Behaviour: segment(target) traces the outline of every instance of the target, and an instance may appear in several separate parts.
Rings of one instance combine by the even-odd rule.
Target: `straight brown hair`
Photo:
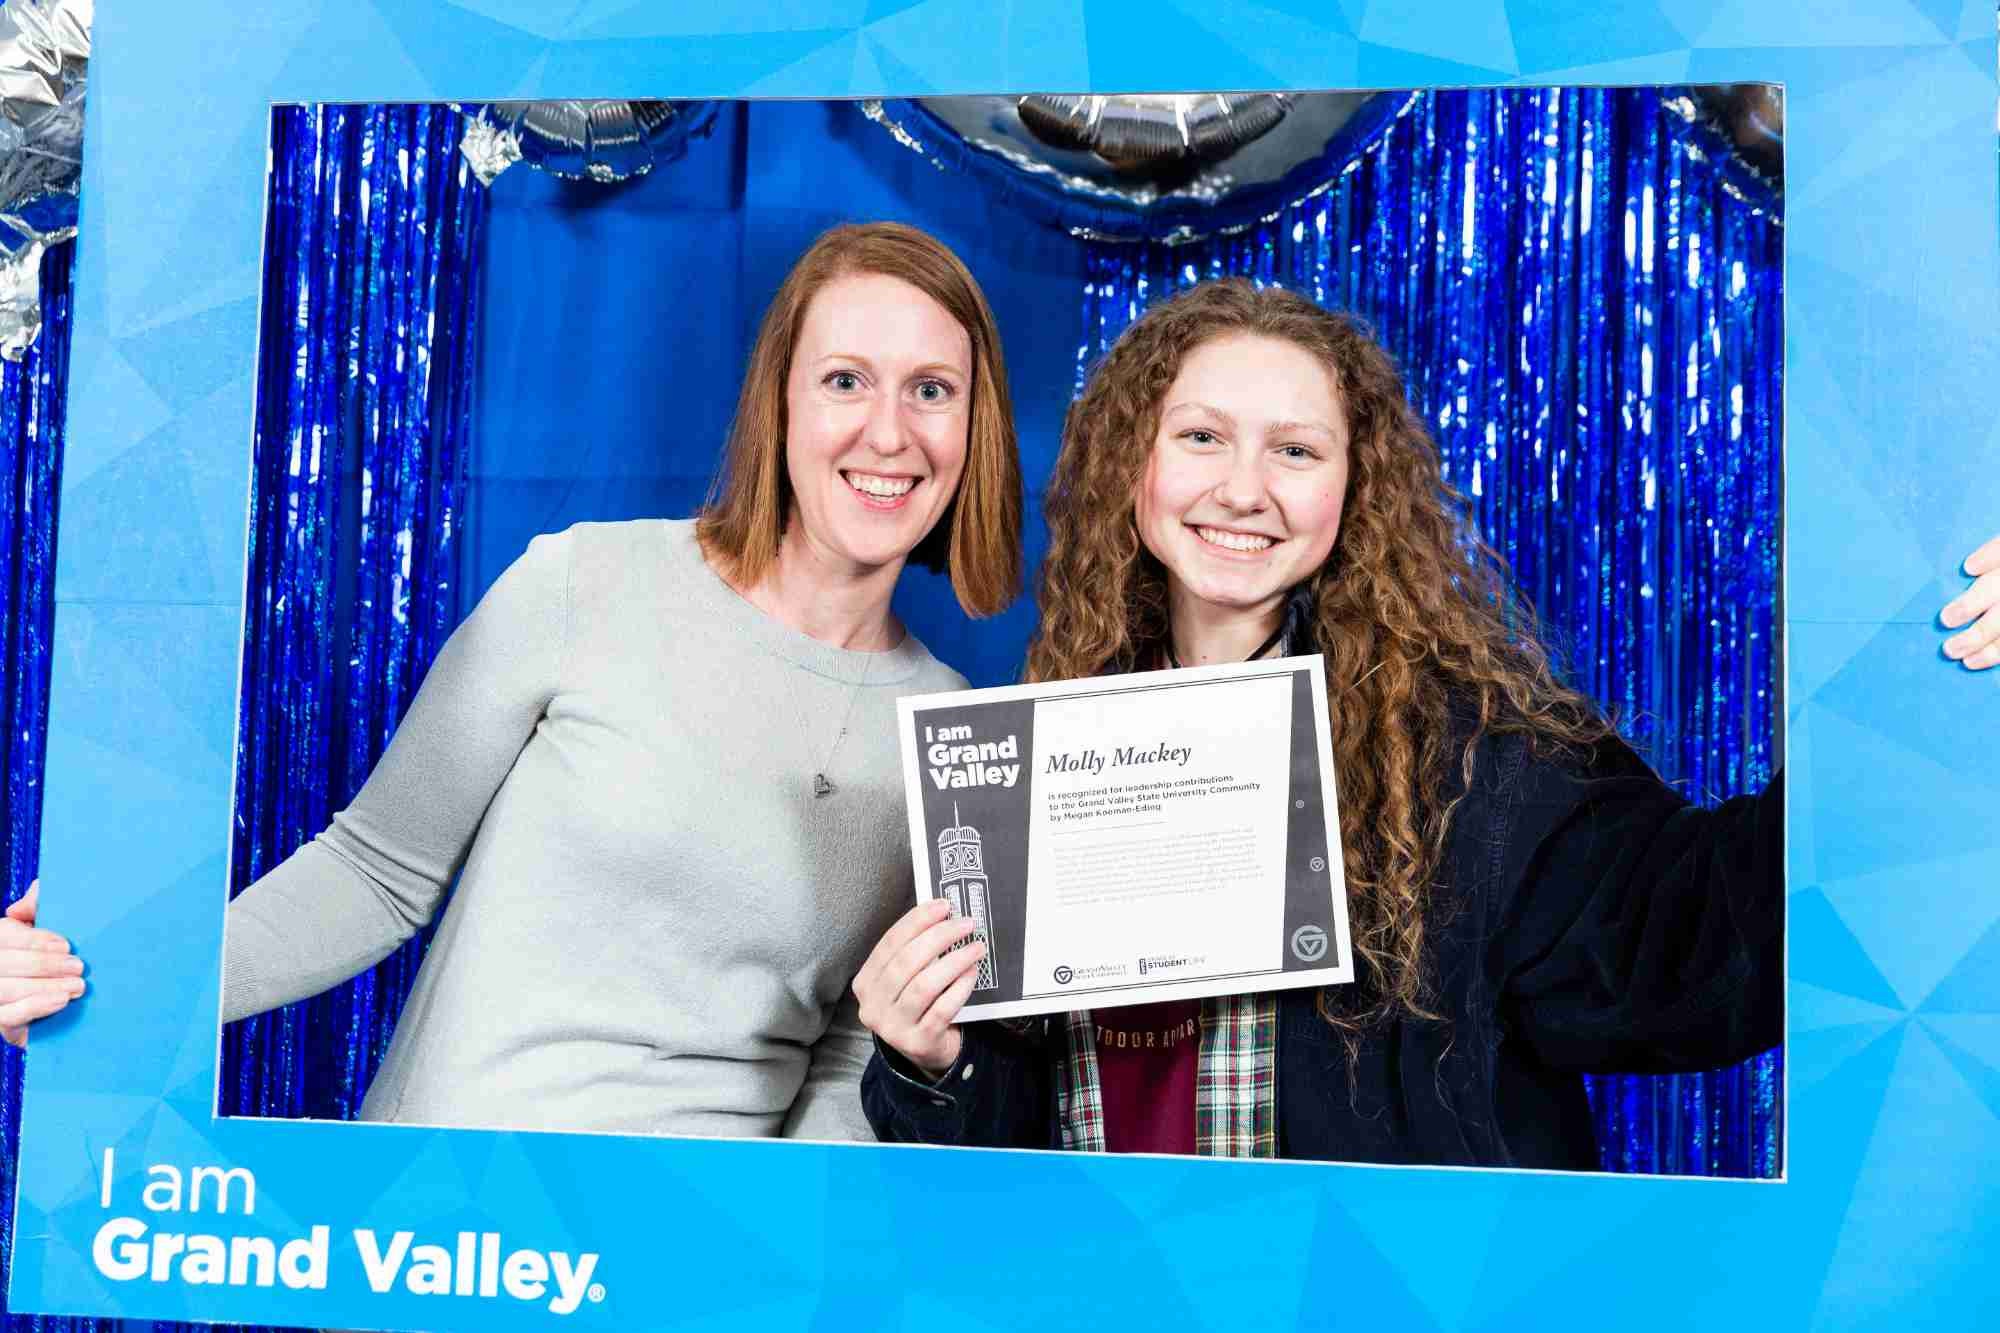
[[[905,281],[936,301],[965,329],[971,345],[972,377],[967,456],[957,493],[939,520],[908,557],[919,566],[949,574],[957,599],[969,616],[993,616],[1014,600],[1021,587],[1022,484],[1013,416],[996,323],[978,283],[957,256],[933,236],[896,222],[837,226],[821,235],[792,268],[765,313],[749,360],[724,458],[698,519],[697,536],[731,579],[744,587],[758,582],[772,568],[792,505],[784,449],[787,430],[786,385],[802,320],[813,297],[835,278],[874,273]]]

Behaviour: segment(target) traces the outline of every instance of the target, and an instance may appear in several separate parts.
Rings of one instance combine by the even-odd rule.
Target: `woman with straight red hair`
[[[893,616],[889,601],[906,562],[945,571],[969,614],[995,614],[1018,589],[1020,482],[1009,394],[993,317],[971,273],[937,240],[904,225],[874,224],[830,230],[796,263],[764,317],[741,391],[726,460],[711,501],[696,520],[585,524],[535,540],[443,647],[382,761],[333,825],[243,892],[227,911],[223,1016],[237,1019],[332,987],[384,957],[445,908],[362,1118],[444,1125],[647,1133],[865,1138],[856,1085],[869,1046],[845,992],[857,966],[912,893],[893,721],[898,695],[963,687]],[[0,1026],[10,1040],[81,992],[80,966],[60,938],[36,929],[33,893],[0,921]]]

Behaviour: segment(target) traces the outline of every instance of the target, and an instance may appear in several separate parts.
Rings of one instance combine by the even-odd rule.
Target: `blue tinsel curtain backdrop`
[[[1780,507],[1781,229],[1776,201],[1669,99],[1649,90],[1567,90],[1422,93],[1407,99],[1323,186],[1237,233],[1193,244],[1092,243],[1078,374],[1145,306],[1205,277],[1247,275],[1365,315],[1397,357],[1443,454],[1445,474],[1568,656],[1572,682],[1601,702],[1662,775],[1705,804],[1762,787],[1775,764]],[[1776,1050],[1730,1070],[1701,1075],[1594,1078],[1591,1089],[1604,1167],[1619,1171],[1774,1177],[1781,1165],[1782,1053]]]
[[[0,681],[0,763],[4,763],[4,790],[0,792],[0,855],[5,865],[4,901],[11,904],[26,892],[38,864],[43,763],[46,738],[58,494],[68,382],[75,244],[60,244],[44,253],[39,278],[44,327],[19,363],[0,363],[0,548],[5,574],[0,596],[6,670]],[[23,1060],[18,1050],[0,1043],[0,1287],[4,1286],[11,1236]],[[9,1327],[60,1333],[70,1321],[12,1319]]]
[[[470,424],[477,272],[485,194],[457,150],[464,124],[459,111],[438,106],[284,107],[274,111],[232,868],[232,894],[319,832],[356,791],[387,743],[432,658],[461,615],[455,567]],[[225,1114],[351,1118],[378,1064],[421,952],[416,940],[372,970],[322,996],[233,1025],[226,1033],[218,1108]]]

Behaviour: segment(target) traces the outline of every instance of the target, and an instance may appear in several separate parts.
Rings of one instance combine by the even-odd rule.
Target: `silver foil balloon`
[[[1204,235],[1228,222],[1219,221],[1227,207],[1272,186],[1320,155],[1378,95],[1361,91],[1290,94],[1179,94],[1154,96],[992,95],[924,97],[911,102],[864,100],[857,109],[899,143],[942,169],[985,171],[978,164],[990,158],[999,183],[1014,175],[1030,193],[1071,199],[1086,213],[1097,208],[1138,221],[1174,213],[1179,221],[1139,229],[1154,237],[1173,227]],[[1096,234],[1097,221],[1064,224],[1080,237]]]
[[[519,144],[511,128],[500,126],[483,114],[468,118],[459,149],[474,173],[483,185],[488,185],[510,166],[522,159]]]
[[[1089,151],[1122,172],[1143,176],[1180,173],[1220,160],[1272,130],[1287,115],[1292,99],[1282,93],[1139,96],[1078,96],[1035,94],[1020,97],[1017,110],[1022,122],[1042,141],[1058,148]]]
[[[39,268],[46,247],[71,240],[76,233],[85,90],[94,0],[13,0],[0,9],[0,356],[17,363],[40,331]]]
[[[1782,189],[1784,172],[1785,93],[1782,84],[1743,83],[1723,85],[1690,86],[1685,96],[1671,99],[1670,106],[1689,121],[1705,120],[1709,128],[1723,139],[1741,162],[1773,189]]]
[[[643,174],[684,154],[689,139],[709,132],[716,109],[711,102],[636,101],[540,101],[490,104],[469,121],[460,149],[482,182],[488,185],[513,163],[523,162],[562,178],[614,182]]]

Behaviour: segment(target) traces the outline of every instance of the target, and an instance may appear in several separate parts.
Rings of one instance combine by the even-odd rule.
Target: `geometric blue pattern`
[[[129,1204],[146,1163],[247,1163],[261,1186],[257,1222],[454,1229],[494,1221],[526,1245],[603,1251],[604,1298],[563,1321],[581,1327],[934,1326],[944,1310],[974,1327],[1065,1326],[1515,1328],[1579,1321],[1608,1328],[1966,1328],[1990,1322],[2000,1199],[2000,972],[1997,682],[1942,662],[1934,610],[1965,584],[1957,565],[2000,515],[1992,370],[2000,364],[2000,179],[1996,179],[1994,6],[1896,0],[1800,5],[1630,0],[1584,10],[1555,0],[1443,0],[1422,10],[1381,0],[1093,0],[663,6],[628,0],[317,0],[271,5],[105,4],[97,15],[58,572],[43,845],[44,916],[94,967],[88,1024],[53,1020],[28,1051],[12,1307],[351,1326],[548,1327],[547,1311],[368,1293],[350,1267],[326,1293],[110,1284],[89,1267],[97,1151],[118,1149],[114,1194]],[[1031,1154],[501,1135],[212,1119],[216,936],[225,881],[264,156],[270,101],[438,100],[466,96],[832,96],[1002,91],[1778,79],[1787,85],[1787,766],[1790,807],[1792,1077],[1784,1184],[1617,1180],[1508,1173],[1111,1160]],[[1018,1230],[1025,1243],[966,1252],[946,1229],[972,1218]]]

